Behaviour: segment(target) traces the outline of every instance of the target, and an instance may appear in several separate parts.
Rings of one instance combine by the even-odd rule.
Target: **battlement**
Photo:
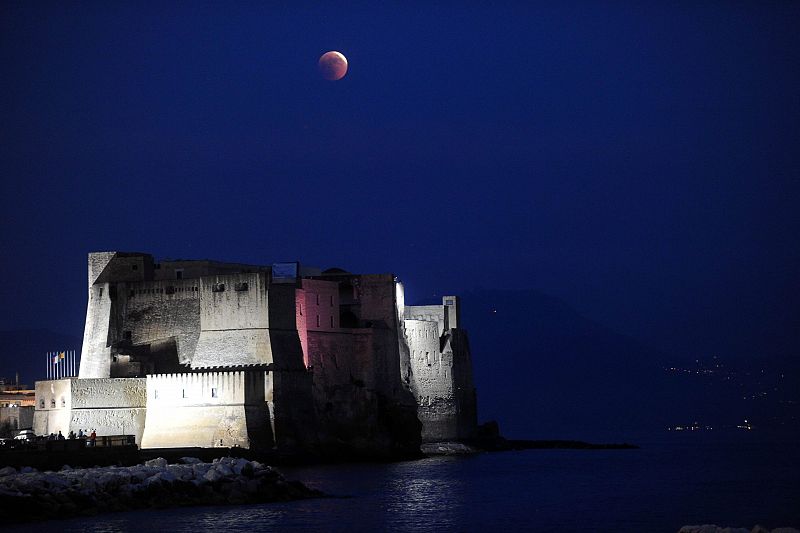
[[[353,434],[353,446],[397,436],[396,429],[384,422],[398,416],[407,423],[409,443],[418,442],[420,420],[426,440],[466,437],[474,430],[474,392],[466,334],[460,326],[460,304],[457,296],[445,296],[439,305],[405,306],[403,284],[392,274],[356,274],[337,269],[322,271],[292,262],[264,266],[203,260],[156,260],[148,253],[108,251],[89,254],[89,295],[79,376],[85,390],[105,396],[103,383],[138,378],[143,396],[146,392],[147,423],[141,438],[143,447],[208,446],[272,446],[279,442],[290,446],[302,441],[313,446],[319,437],[340,439],[342,428],[365,428]],[[69,404],[64,412],[82,413],[96,408]],[[66,402],[84,398],[87,394],[65,394]],[[53,427],[60,414],[42,416]],[[129,398],[125,404],[131,406],[139,400]]]
[[[256,405],[264,401],[264,371],[212,371],[171,374],[156,374],[146,376],[148,402],[158,406],[221,405],[231,404]]]

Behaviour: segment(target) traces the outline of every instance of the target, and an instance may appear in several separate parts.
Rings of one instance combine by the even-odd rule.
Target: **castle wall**
[[[89,254],[89,286],[98,283],[133,282],[152,278],[153,264],[153,258],[149,254],[114,252],[99,252]]]
[[[392,329],[397,329],[396,294],[394,276],[390,274],[371,274],[358,276],[358,293],[360,306],[361,320],[370,323],[369,326],[380,326]]]
[[[273,356],[272,362],[275,371],[305,371],[307,367],[306,358],[301,334],[305,334],[305,330],[298,330],[298,324],[303,324],[298,315],[302,310],[305,315],[301,291],[292,284],[272,284],[269,290],[269,335]]]
[[[225,372],[214,372],[147,375],[147,395],[148,415],[142,440],[142,448],[189,447],[215,447],[270,448],[273,444],[266,404],[264,372],[229,371]]]
[[[452,352],[440,352],[439,323],[421,320],[405,320],[406,337],[410,352],[411,376],[411,387],[416,397],[418,405],[418,416],[422,424],[422,441],[436,441],[455,440],[459,438],[457,422],[457,403],[454,396],[453,367]]]
[[[110,376],[110,346],[108,341],[112,303],[109,294],[109,284],[105,283],[89,286],[89,292],[83,342],[80,361],[79,374],[80,378],[106,378]]]
[[[305,295],[305,304],[304,309],[306,326],[309,331],[331,331],[339,328],[339,294],[338,283],[329,281],[304,279],[301,284]]]
[[[368,329],[351,330],[332,332],[310,331],[308,335],[308,342],[310,358],[310,363],[313,367],[315,386],[330,391],[338,387],[359,383],[360,387],[375,389],[380,385],[376,382],[374,363],[372,356],[372,330]]]
[[[406,306],[404,316],[406,319],[432,322],[438,324],[438,336],[442,336],[445,330],[449,329],[445,307],[441,305],[432,305],[428,306]]]
[[[200,333],[192,363],[192,368],[271,364],[273,360],[269,331],[269,306],[266,276],[262,273],[212,276],[200,279]]]
[[[94,429],[98,436],[127,434],[135,436],[137,443],[141,443],[145,421],[146,409],[145,380],[141,378],[111,379],[104,378],[92,379],[72,379],[42,381],[36,382],[36,410],[34,414],[34,431],[39,435],[62,432],[65,437],[71,431],[89,433]]]
[[[295,294],[295,323],[299,338],[303,357],[303,365],[306,369],[310,364],[308,348],[307,321],[307,314],[308,314],[306,302],[307,297],[305,291],[301,289],[296,289]]]
[[[272,397],[273,401],[270,405],[270,413],[273,425],[273,434],[279,448],[313,450],[317,448],[319,443],[318,426],[318,420],[315,410],[312,389],[313,376],[309,371],[302,369],[270,372],[271,386],[268,391]]]
[[[460,304],[457,296],[445,296],[439,306],[406,306],[405,335],[410,357],[410,383],[418,403],[418,416],[423,425],[422,439],[429,442],[464,439],[473,436],[477,423],[477,400],[472,376],[470,351],[466,332],[456,327],[459,322]]]
[[[460,329],[450,329],[451,336],[445,350],[450,349],[452,355],[453,381],[454,395],[457,405],[457,413],[456,420],[458,427],[458,434],[460,438],[467,438],[473,435],[477,427],[477,393],[474,383],[470,350],[467,331]]]
[[[152,343],[172,338],[176,341],[178,360],[187,365],[193,357],[200,333],[200,303],[199,280],[180,280],[148,281],[120,287],[116,304],[120,307],[121,316],[119,329],[116,333],[116,340],[123,340],[130,333],[130,342],[135,345]]]
[[[146,447],[181,446],[238,446],[247,447],[296,446],[307,449],[340,445],[346,448],[398,446],[412,447],[419,443],[419,420],[425,440],[450,440],[470,435],[474,427],[475,401],[466,336],[459,328],[458,298],[446,296],[438,306],[405,306],[402,286],[392,274],[360,275],[334,272],[316,279],[299,279],[294,283],[270,284],[270,268],[205,261],[166,261],[157,265],[148,254],[110,252],[89,255],[90,292],[80,376],[98,381],[113,375],[147,375],[146,401],[138,402],[139,395],[101,382],[85,383],[67,393],[64,405],[41,407],[37,424],[43,428],[90,429],[118,432],[122,423],[142,428],[139,435]],[[245,373],[234,371],[180,373],[178,362],[207,370],[258,365]]]
[[[160,280],[193,279],[208,276],[255,272],[267,272],[271,268],[262,266],[237,263],[230,263],[207,260],[164,260],[154,265],[153,275],[153,279]]]

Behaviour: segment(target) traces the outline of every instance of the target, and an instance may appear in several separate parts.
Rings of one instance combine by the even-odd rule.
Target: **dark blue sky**
[[[409,301],[472,288],[537,288],[562,298],[592,318],[678,355],[798,353],[800,330],[800,192],[800,3],[783,1],[760,6],[739,2],[557,2],[540,7],[490,3],[477,7],[404,2],[344,7],[269,3],[90,3],[2,2],[0,14],[0,329],[44,327],[81,336],[86,300],[86,253],[96,250],[148,251],[159,257],[207,258],[258,263],[289,260],[366,272],[393,271],[405,281]],[[334,48],[349,57],[350,71],[339,83],[322,80],[315,67],[318,55]]]

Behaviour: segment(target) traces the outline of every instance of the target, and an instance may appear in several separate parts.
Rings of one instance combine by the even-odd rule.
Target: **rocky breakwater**
[[[181,459],[179,464],[168,464],[164,458],[153,459],[141,465],[126,467],[103,467],[75,469],[66,466],[57,472],[40,472],[30,468],[23,468],[19,471],[11,467],[0,469],[0,500],[5,508],[16,510],[5,517],[19,522],[79,516],[118,511],[179,506],[245,504],[321,497],[323,493],[306,487],[299,482],[286,480],[274,469],[258,462],[226,457],[207,464],[189,457]]]

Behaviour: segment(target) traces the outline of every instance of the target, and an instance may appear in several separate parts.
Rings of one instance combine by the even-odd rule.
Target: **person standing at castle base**
[[[91,433],[89,438],[90,442],[90,446],[93,447],[96,445],[96,431],[93,429]]]

